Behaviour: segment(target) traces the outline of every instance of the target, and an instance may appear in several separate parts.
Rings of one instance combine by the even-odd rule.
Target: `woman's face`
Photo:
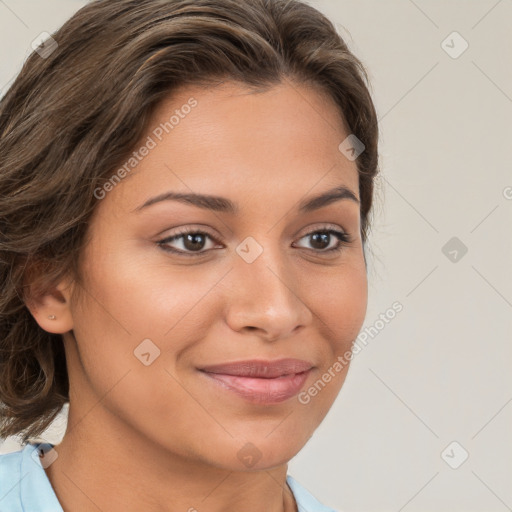
[[[106,412],[116,422],[105,423],[105,436],[115,435],[106,425],[122,425],[123,435],[149,440],[171,453],[230,470],[269,468],[288,461],[300,450],[328,412],[345,379],[347,367],[333,372],[333,365],[349,350],[361,327],[366,312],[367,283],[360,229],[359,187],[356,165],[337,149],[347,136],[334,104],[316,91],[286,83],[257,94],[230,82],[221,87],[206,89],[188,87],[179,91],[159,106],[137,151],[137,165],[100,200],[89,228],[91,240],[84,253],[85,290],[80,301],[73,295],[70,305],[74,331],[64,334],[72,389],[70,411],[77,418]],[[167,193],[186,195],[180,200],[168,198],[143,206],[148,200]],[[276,362],[264,379],[254,362]],[[313,199],[341,187],[346,191],[329,200]],[[312,393],[307,392],[330,368],[330,373]],[[304,363],[279,364],[282,359],[295,359]],[[349,241],[340,241],[336,233],[344,233]],[[247,361],[240,365],[220,366]]]

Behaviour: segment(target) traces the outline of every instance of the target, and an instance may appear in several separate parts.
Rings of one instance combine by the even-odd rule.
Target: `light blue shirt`
[[[53,445],[49,443],[27,443],[24,448],[18,451],[0,455],[0,512],[64,512],[53,489],[44,469],[39,456],[40,449],[48,456]],[[296,500],[299,512],[337,512],[320,503],[305,489],[288,474],[287,482]]]

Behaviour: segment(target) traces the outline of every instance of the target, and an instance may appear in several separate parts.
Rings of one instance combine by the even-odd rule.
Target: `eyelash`
[[[157,242],[161,249],[167,252],[182,255],[189,257],[198,257],[208,252],[213,249],[198,251],[198,252],[178,250],[165,245],[171,242],[179,239],[189,234],[201,235],[205,235],[210,238],[215,242],[219,243],[212,235],[207,232],[192,228],[186,228],[171,236]],[[320,254],[333,254],[341,252],[344,246],[349,245],[352,241],[350,234],[330,228],[324,228],[322,229],[317,229],[303,235],[300,239],[308,237],[318,233],[334,235],[337,238],[339,243],[334,247],[326,250],[321,250],[309,249]]]

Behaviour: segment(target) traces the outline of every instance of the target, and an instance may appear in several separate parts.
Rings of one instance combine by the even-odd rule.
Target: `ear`
[[[27,272],[25,291],[25,303],[30,312],[40,327],[47,332],[58,334],[63,334],[73,329],[73,320],[70,307],[73,290],[73,281],[67,278],[60,281],[59,283],[51,285],[41,283],[43,279],[37,272],[37,265]]]

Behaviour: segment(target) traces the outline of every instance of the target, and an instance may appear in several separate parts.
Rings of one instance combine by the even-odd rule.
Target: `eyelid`
[[[206,234],[216,241],[218,241],[219,236],[213,233],[211,229],[206,226],[198,224],[200,225],[189,225],[182,227],[175,228],[175,233],[174,231],[170,234],[161,239],[160,241],[174,238],[191,233],[202,233]],[[165,232],[170,231],[169,229]]]
[[[212,233],[207,227],[198,225],[192,225],[181,228],[177,228],[176,227],[177,231],[155,242],[159,245],[164,245],[175,239],[179,239],[184,236],[188,234],[202,234],[207,235],[210,239],[216,243],[221,243],[218,236]],[[196,255],[203,254],[209,251],[203,251],[195,253]],[[186,252],[181,251],[182,253],[187,254],[194,254],[193,252]]]
[[[322,231],[327,231],[331,230],[336,231],[340,231],[348,236],[348,232],[343,228],[339,225],[330,223],[315,223],[308,226],[299,232],[298,238],[302,238],[305,236],[315,232]]]

